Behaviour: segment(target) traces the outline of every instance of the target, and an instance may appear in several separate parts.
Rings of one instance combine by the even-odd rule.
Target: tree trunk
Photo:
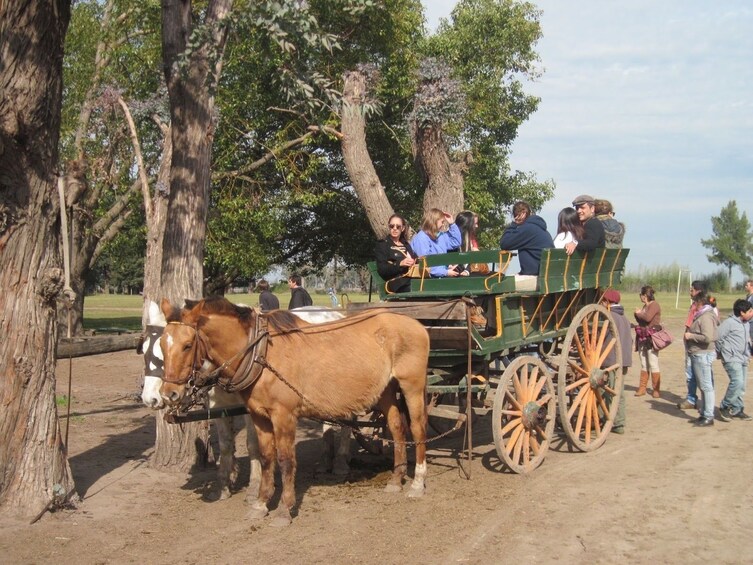
[[[420,126],[414,122],[410,125],[411,135],[411,142],[415,165],[426,184],[423,203],[424,213],[433,208],[438,208],[449,213],[454,216],[464,208],[463,174],[468,166],[463,162],[455,162],[451,159],[440,127],[431,125]]]
[[[342,146],[344,162],[350,179],[358,197],[363,206],[372,229],[376,236],[381,239],[388,236],[387,222],[393,211],[383,187],[375,170],[367,147],[363,104],[367,88],[365,75],[358,71],[351,71],[344,76],[343,105],[341,118],[343,139]]]
[[[211,0],[207,7],[204,23],[210,31],[207,41],[212,43],[218,55],[214,70],[210,68],[207,44],[191,51],[186,69],[178,70],[177,63],[179,56],[185,52],[192,27],[192,10],[191,1],[162,2],[162,38],[164,67],[170,102],[173,153],[170,174],[169,197],[163,246],[161,292],[174,304],[182,304],[185,298],[200,298],[202,294],[204,248],[209,201],[211,152],[214,129],[212,118],[215,103],[209,91],[219,78],[227,28],[219,24],[228,16],[233,0]],[[160,413],[157,417],[157,435],[152,465],[157,468],[187,471],[206,464],[209,448],[208,427],[197,422],[180,426],[166,424]]]
[[[77,499],[59,424],[55,399],[55,350],[58,332],[56,307],[64,282],[60,261],[59,206],[54,172],[57,168],[61,104],[63,43],[70,17],[70,0],[41,0],[37,2],[0,2],[0,45],[3,63],[0,68],[0,171],[0,270],[0,371],[0,506],[22,516],[33,516],[51,505]]]

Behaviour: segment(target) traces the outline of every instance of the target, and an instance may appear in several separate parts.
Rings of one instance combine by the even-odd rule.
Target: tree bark
[[[202,298],[204,246],[209,202],[211,152],[214,129],[213,118],[214,100],[210,92],[219,77],[227,29],[222,23],[231,10],[233,0],[210,0],[203,23],[209,31],[208,41],[217,54],[213,67],[209,57],[209,43],[189,53],[187,67],[178,70],[178,57],[186,51],[193,24],[191,0],[164,0],[162,4],[162,36],[164,69],[170,101],[172,137],[172,157],[166,223],[164,238],[160,289],[173,304],[182,304],[185,298]],[[151,462],[155,468],[189,471],[196,466],[205,466],[209,452],[208,427],[199,423],[174,426],[166,424],[160,413],[157,417],[157,435],[154,455]]]
[[[363,206],[372,229],[378,238],[382,239],[388,236],[387,221],[393,213],[393,209],[373,165],[367,146],[363,102],[366,95],[367,86],[364,74],[358,71],[351,71],[344,76],[343,102],[341,116],[343,140],[342,147],[344,162],[350,179],[358,197]]]
[[[64,283],[59,251],[59,208],[56,184],[62,91],[63,42],[70,18],[70,0],[41,0],[37,2],[0,2],[0,93],[0,223],[0,407],[0,507],[23,516],[34,516],[44,509],[76,498],[59,424],[55,398],[55,350],[58,332],[56,306]]]
[[[433,125],[419,125],[414,122],[410,124],[412,150],[415,164],[426,185],[424,194],[423,207],[425,213],[432,208],[437,208],[447,212],[454,216],[464,209],[463,175],[467,167],[466,163],[453,161],[450,156],[440,127]]]

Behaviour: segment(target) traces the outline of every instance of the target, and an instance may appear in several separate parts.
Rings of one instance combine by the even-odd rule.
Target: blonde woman
[[[432,208],[425,215],[419,232],[415,234],[410,243],[413,250],[419,257],[423,256],[446,253],[460,246],[462,241],[461,233],[457,225],[453,222],[451,215],[436,208]],[[462,274],[453,268],[457,265],[431,267],[430,272],[433,277],[454,277]],[[462,271],[467,275],[467,271]]]

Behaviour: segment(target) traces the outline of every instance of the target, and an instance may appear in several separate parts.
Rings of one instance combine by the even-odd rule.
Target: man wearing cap
[[[623,377],[618,408],[611,432],[619,434],[624,434],[625,418],[624,381],[628,371],[632,364],[632,355],[633,345],[630,324],[624,313],[624,307],[620,304],[621,296],[618,290],[612,289],[607,289],[602,296],[601,305],[610,310],[614,320],[622,353],[622,365],[621,369]],[[603,367],[613,366],[617,358],[614,347],[604,360]],[[609,375],[608,385],[614,390],[616,378],[616,370]],[[607,339],[611,338],[608,334]]]
[[[576,210],[579,218],[584,229],[584,235],[577,243],[573,242],[566,244],[564,248],[567,254],[570,255],[577,250],[582,252],[586,252],[605,247],[605,237],[604,226],[595,216],[595,199],[589,195],[580,195],[575,198],[572,204]]]

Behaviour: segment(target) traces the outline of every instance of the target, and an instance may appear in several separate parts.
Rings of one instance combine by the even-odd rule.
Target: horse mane
[[[289,333],[309,324],[303,320],[286,310],[281,310],[277,309],[265,314],[271,329],[281,334]]]

